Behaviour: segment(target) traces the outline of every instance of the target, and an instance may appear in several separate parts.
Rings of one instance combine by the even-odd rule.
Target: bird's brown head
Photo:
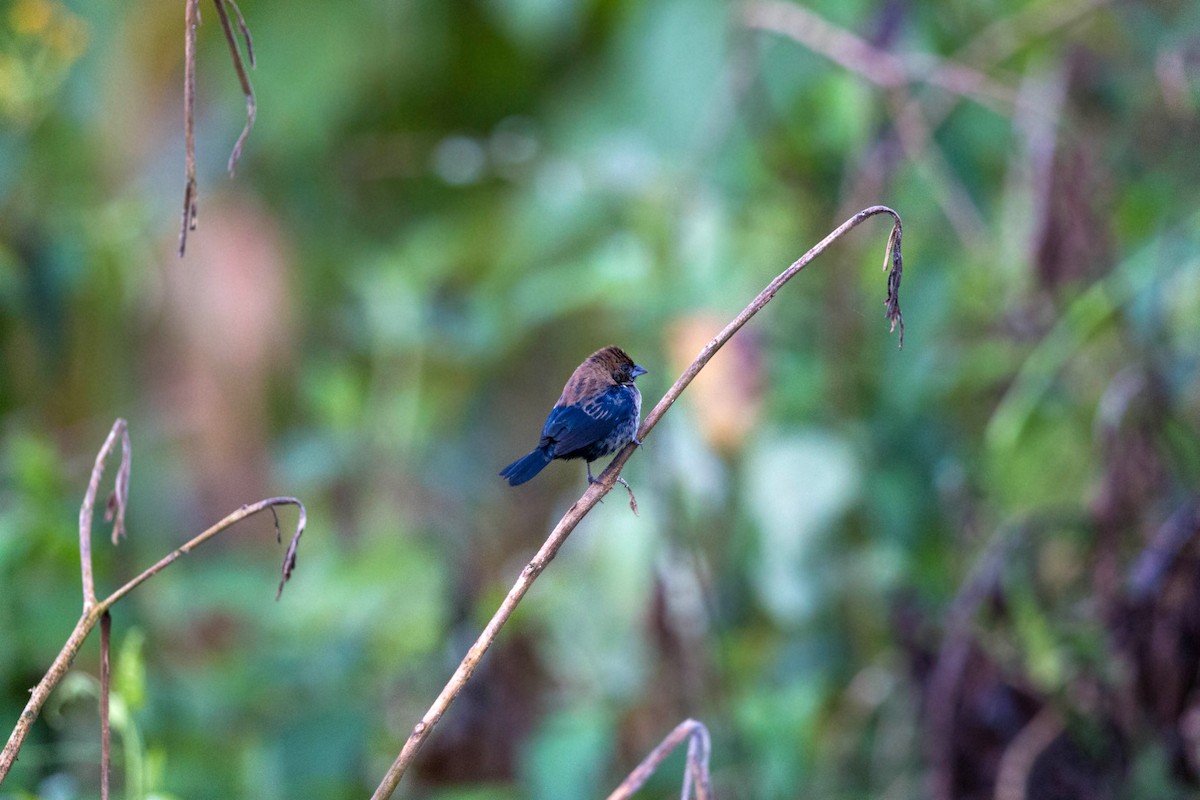
[[[593,353],[585,362],[593,365],[616,384],[627,384],[632,385],[637,377],[646,373],[645,369],[633,361],[628,354],[618,347],[614,346],[608,346]]]

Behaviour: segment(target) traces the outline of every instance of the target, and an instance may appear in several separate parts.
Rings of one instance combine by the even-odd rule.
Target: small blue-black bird
[[[641,397],[634,380],[646,371],[618,347],[608,346],[593,353],[575,370],[546,420],[538,446],[532,452],[504,468],[499,474],[515,486],[532,479],[552,460],[582,458],[586,460],[589,482],[594,482],[590,468],[590,462],[617,451],[634,439],[640,419]]]

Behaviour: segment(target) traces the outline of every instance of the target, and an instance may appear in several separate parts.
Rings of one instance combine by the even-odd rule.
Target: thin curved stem
[[[666,758],[684,741],[688,741],[688,751],[680,800],[689,800],[694,794],[697,800],[708,800],[711,796],[709,765],[711,742],[707,728],[698,720],[688,719],[681,723],[656,746],[605,800],[627,800],[644,785]]]
[[[124,519],[127,502],[131,452],[127,424],[124,419],[118,417],[96,457],[87,489],[80,509],[79,526],[81,571],[82,575],[83,605],[85,611],[96,603],[92,562],[91,531],[96,498],[107,459],[120,437],[122,449],[122,458],[106,517],[112,519],[115,512],[115,518],[112,536],[114,544],[124,532]]]
[[[230,175],[234,175],[245,143],[253,127],[256,117],[256,102],[254,92],[241,55],[226,5],[232,8],[238,20],[238,28],[243,37],[247,51],[247,58],[252,68],[255,62],[251,35],[239,8],[233,0],[213,0],[228,45],[237,77],[245,98],[247,118],[242,131],[235,144],[228,161],[227,168]]]

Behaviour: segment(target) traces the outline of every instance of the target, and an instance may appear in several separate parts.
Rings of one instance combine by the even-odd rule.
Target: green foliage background
[[[1092,586],[1098,530],[1116,530],[1124,559],[1192,492],[1200,475],[1200,170],[1197,78],[1200,7],[1192,3],[1095,4],[1072,24],[1021,31],[1013,54],[991,65],[960,49],[991,24],[1048,3],[810,2],[815,12],[897,54],[961,58],[1022,99],[992,108],[958,101],[923,149],[903,146],[893,112],[904,99],[780,35],[745,29],[739,7],[709,0],[500,0],[343,3],[247,0],[242,9],[255,38],[258,120],[235,180],[223,172],[244,108],[213,10],[204,4],[198,56],[199,226],[182,261],[173,254],[183,183],[183,3],[5,0],[0,26],[0,722],[14,720],[79,614],[76,514],[93,457],[114,417],[129,419],[134,451],[128,540],[97,553],[98,584],[110,589],[240,504],[279,493],[301,497],[310,515],[297,571],[279,603],[272,602],[279,559],[268,519],[254,519],[150,581],[115,610],[118,787],[136,797],[360,797],[370,790],[549,527],[584,488],[582,464],[555,464],[532,485],[510,490],[495,472],[530,447],[567,374],[592,349],[617,342],[651,371],[640,383],[649,408],[703,343],[777,273],[858,208],[885,202],[905,218],[904,350],[882,321],[884,221],[865,223],[790,284],[723,357],[719,381],[685,395],[626,468],[643,512],[635,519],[617,493],[574,533],[424,751],[402,797],[601,797],[683,717],[704,719],[714,734],[714,774],[721,797],[928,797],[917,656],[903,619],[932,641],[970,568],[991,538],[1030,522],[1039,531],[1006,573],[1010,622],[985,632],[988,652],[1041,697],[1068,697],[1085,678],[1113,681]],[[96,644],[90,641],[44,714],[0,797],[97,797]],[[1152,736],[1132,751],[1127,797],[1178,797],[1181,788]],[[906,94],[930,115],[952,97],[917,80]],[[657,776],[647,798],[678,791],[679,757]],[[1106,514],[1115,490],[1138,487],[1115,523]]]

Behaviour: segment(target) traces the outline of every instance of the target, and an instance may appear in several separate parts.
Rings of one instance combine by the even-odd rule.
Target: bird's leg
[[[600,483],[599,479],[594,478],[591,472],[590,467],[590,461],[585,462],[587,470],[588,480],[589,486],[592,484]],[[603,503],[602,497],[599,502]]]
[[[627,489],[629,497],[629,505],[635,516],[638,515],[638,505],[634,494],[630,486],[624,478],[618,475],[615,480]],[[586,462],[589,484],[600,483],[601,481],[593,477],[590,468],[590,462]],[[599,502],[603,502],[602,498]]]
[[[631,441],[635,446],[640,447],[642,446],[642,441],[635,436],[631,437]]]

